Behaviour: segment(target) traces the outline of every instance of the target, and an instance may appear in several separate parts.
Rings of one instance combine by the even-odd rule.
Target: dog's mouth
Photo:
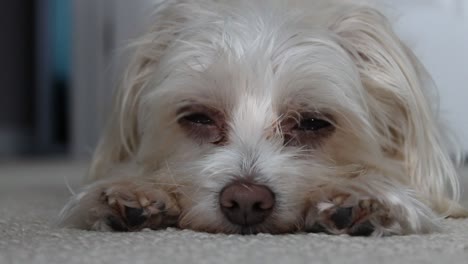
[[[243,235],[270,234],[280,234],[293,233],[301,230],[302,222],[302,218],[300,212],[289,212],[288,217],[283,217],[284,213],[282,209],[285,206],[279,203],[280,199],[279,195],[266,185],[251,180],[239,179],[226,184],[219,192],[213,192],[217,199],[213,207],[216,212],[204,213],[198,211],[199,207],[195,206],[190,202],[187,203],[185,208],[179,218],[178,227],[184,229],[190,229],[196,231],[218,234],[238,234]],[[297,214],[297,217],[291,217]]]

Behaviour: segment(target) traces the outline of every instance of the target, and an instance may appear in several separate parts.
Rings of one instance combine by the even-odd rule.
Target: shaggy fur
[[[459,186],[455,167],[449,157],[448,142],[442,139],[439,123],[430,102],[433,91],[431,80],[411,51],[396,36],[386,18],[373,7],[342,0],[247,1],[211,0],[183,1],[171,0],[159,6],[153,28],[134,43],[135,53],[122,82],[110,122],[95,153],[86,186],[62,210],[61,221],[64,225],[97,230],[136,230],[172,226],[210,232],[236,233],[320,231],[336,234],[357,232],[358,224],[372,225],[369,235],[422,233],[437,230],[439,220],[447,216],[464,216],[467,212],[458,205]],[[263,223],[246,228],[231,223],[222,215],[218,195],[226,185],[241,178],[267,186],[275,195],[276,203],[272,213]],[[340,208],[353,208],[352,225],[341,228],[329,220]],[[325,120],[329,126],[316,132],[300,128],[302,120]],[[146,217],[137,223],[129,223],[127,208],[140,208]],[[209,118],[209,125],[187,121],[187,116],[200,113]]]

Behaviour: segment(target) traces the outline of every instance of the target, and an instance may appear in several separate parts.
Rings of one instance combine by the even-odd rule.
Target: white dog
[[[115,110],[95,154],[86,187],[70,201],[60,214],[63,225],[96,230],[136,231],[145,228],[157,229],[172,226],[210,232],[251,234],[260,232],[279,233],[300,231],[372,236],[430,232],[438,229],[440,219],[447,216],[466,216],[466,211],[458,205],[459,187],[457,175],[430,103],[431,83],[423,67],[392,30],[386,18],[374,8],[341,0],[262,0],[170,0],[159,6],[153,28],[135,43],[136,50],[117,96]]]

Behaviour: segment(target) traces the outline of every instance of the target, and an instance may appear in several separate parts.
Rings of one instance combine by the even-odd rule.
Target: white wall
[[[421,60],[431,74],[439,89],[440,101],[440,114],[454,131],[464,148],[468,153],[468,0],[429,0],[425,1],[419,0],[384,0],[393,7],[398,17],[395,26],[396,30]]]
[[[125,60],[118,56],[121,52],[122,48],[128,44],[129,40],[136,37],[144,31],[145,24],[149,21],[153,9],[152,5],[161,0],[73,0],[73,41],[72,102],[71,110],[72,114],[71,127],[72,134],[71,151],[73,156],[77,158],[89,158],[92,154],[101,132],[105,125],[112,100],[112,94],[118,83],[119,75],[126,64]],[[116,61],[116,56],[122,59]]]

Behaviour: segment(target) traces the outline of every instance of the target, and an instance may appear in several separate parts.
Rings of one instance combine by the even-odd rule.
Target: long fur
[[[184,228],[216,232],[237,233],[238,229],[227,222],[217,208],[217,193],[234,178],[255,175],[258,182],[269,186],[278,195],[277,206],[271,220],[260,228],[261,232],[286,232],[299,229],[305,222],[303,212],[310,203],[309,198],[325,186],[374,198],[388,206],[400,225],[396,233],[418,233],[436,230],[440,219],[450,215],[459,216],[467,214],[457,203],[460,191],[456,170],[449,154],[458,154],[458,149],[449,149],[439,129],[441,125],[431,104],[434,86],[429,76],[412,52],[399,40],[384,15],[371,6],[342,0],[251,1],[205,0],[190,1],[172,0],[158,6],[153,28],[133,44],[135,51],[118,92],[110,122],[95,153],[87,182],[108,181],[119,178],[142,178],[176,187],[170,190],[179,194],[182,211],[179,225]],[[334,117],[336,131],[323,145],[310,151],[284,146],[281,131],[276,125],[286,111],[300,113],[304,110],[326,113]],[[228,142],[222,146],[195,143],[177,124],[177,110],[194,102],[217,109],[228,117]],[[74,200],[65,210],[66,220],[83,217],[85,209]]]

